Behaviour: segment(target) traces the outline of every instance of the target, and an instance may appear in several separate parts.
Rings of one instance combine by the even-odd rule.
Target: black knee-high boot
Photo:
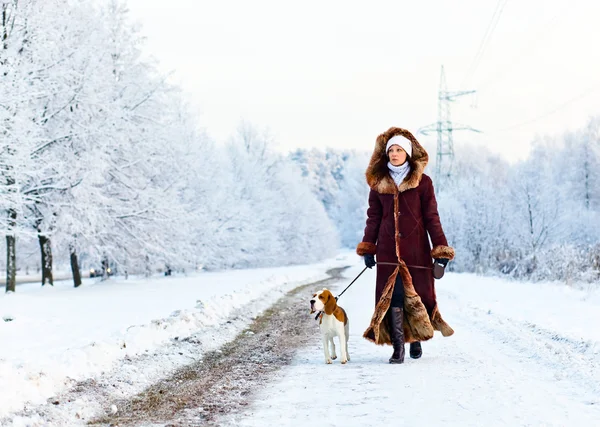
[[[391,339],[393,347],[393,352],[392,356],[389,360],[389,363],[400,364],[404,362],[405,352],[405,346],[403,326],[404,314],[404,290],[400,275],[398,273],[394,287],[391,304],[388,315]]]
[[[391,307],[388,313],[390,325],[391,338],[393,347],[393,353],[388,363],[399,364],[404,363],[405,351],[405,347],[403,325],[403,315],[404,317],[403,307]]]

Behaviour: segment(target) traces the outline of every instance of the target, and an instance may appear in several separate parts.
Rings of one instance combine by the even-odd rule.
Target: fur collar
[[[408,130],[400,128],[393,127],[377,137],[374,151],[365,175],[367,182],[371,189],[383,194],[394,194],[396,191],[403,192],[410,189],[416,188],[420,182],[429,158],[427,153],[414,136]],[[400,135],[411,141],[412,145],[411,172],[397,188],[390,175],[387,165],[388,160],[385,149],[388,140],[396,135]]]

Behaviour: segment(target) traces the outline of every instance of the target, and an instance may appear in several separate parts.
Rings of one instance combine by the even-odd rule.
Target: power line
[[[563,109],[573,103],[588,96],[596,91],[600,89],[600,85],[595,85],[574,97],[562,103],[556,107],[546,112],[541,115],[523,122],[511,125],[507,127],[496,130],[490,133],[492,134],[500,132],[503,132],[521,127],[535,122],[551,115]]]
[[[468,73],[463,82],[463,86],[471,79],[477,70],[490,41],[492,39],[492,35],[495,31],[505,6],[508,0],[498,0],[497,6],[491,21],[488,27],[487,38],[485,34],[481,42],[480,48],[474,58]],[[504,1],[504,3],[500,2]]]
[[[511,71],[518,70],[516,66],[528,53],[530,57],[532,53],[532,48],[535,44],[547,31],[549,27],[554,25],[554,24],[560,17],[562,22],[564,22],[565,14],[572,11],[575,8],[569,4],[550,19],[535,36],[519,53],[515,58],[516,59],[504,63],[508,65],[506,66],[498,72],[491,78],[484,82],[478,89],[479,92],[483,91],[499,81]]]
[[[498,0],[495,10],[482,39],[476,54],[460,87],[464,87],[473,75],[480,63],[484,53],[495,30],[508,0]]]

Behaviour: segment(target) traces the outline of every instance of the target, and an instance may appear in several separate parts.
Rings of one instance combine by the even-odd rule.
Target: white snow
[[[374,272],[367,272],[338,300],[350,318],[349,364],[325,365],[317,326],[314,327],[315,338],[311,346],[300,351],[291,366],[285,368],[271,386],[261,392],[246,413],[226,420],[223,425],[247,427],[269,425],[290,426],[413,426],[533,426],[600,425],[600,336],[596,327],[600,322],[600,292],[582,291],[555,284],[511,282],[496,278],[486,278],[468,274],[448,274],[436,285],[441,314],[456,331],[452,337],[444,338],[438,333],[432,341],[423,343],[424,357],[415,361],[407,357],[404,365],[391,365],[387,363],[392,347],[378,347],[361,337],[369,322],[374,303]],[[360,271],[358,266],[344,273],[350,278]],[[338,292],[347,284],[340,283]]]
[[[385,426],[389,425],[464,426],[531,426],[600,425],[600,331],[600,288],[579,289],[558,283],[525,283],[468,274],[448,274],[436,284],[441,313],[456,332],[451,338],[437,337],[423,344],[424,354],[418,361],[407,357],[405,365],[388,365],[391,347],[379,347],[361,338],[373,310],[375,270],[368,270],[338,301],[350,318],[349,364],[325,365],[317,323],[313,321],[314,339],[308,347],[299,350],[292,364],[283,368],[266,388],[260,390],[245,413],[223,418],[221,425],[249,427],[270,425],[291,426]],[[362,268],[361,259],[350,253],[342,253],[335,259],[316,265],[195,274],[189,277],[156,277],[151,279],[87,281],[81,289],[73,289],[68,281],[51,288],[40,288],[38,284],[20,284],[16,294],[0,295],[0,317],[12,317],[13,322],[0,321],[0,417],[45,400],[84,378],[97,378],[106,370],[122,369],[124,378],[139,377],[136,384],[120,385],[123,394],[136,392],[179,364],[185,363],[187,355],[179,356],[163,351],[170,339],[201,333],[203,351],[220,346],[244,328],[245,319],[235,320],[242,306],[254,316],[296,285],[322,278],[329,267],[351,264],[355,266],[344,273],[347,278],[331,288],[339,293]],[[64,413],[54,425],[75,425],[90,417],[97,410],[92,397],[59,407]],[[12,426],[48,425],[39,415],[12,418]],[[141,370],[128,362],[128,357],[147,351],[149,366]],[[101,409],[114,412],[120,409],[112,406]]]
[[[326,269],[344,262],[344,256],[318,264],[285,267],[199,273],[186,277],[154,277],[150,279],[113,279],[102,282],[97,279],[87,279],[82,287],[75,289],[70,281],[56,282],[54,287],[42,287],[37,283],[19,285],[15,294],[0,294],[0,319],[14,319],[0,322],[0,417],[22,408],[26,404],[38,404],[80,380],[96,376],[112,368],[122,359],[156,349],[175,337],[184,338],[205,328],[225,323],[235,315],[237,309],[251,302],[250,310],[258,314],[286,292],[299,284],[326,278]],[[221,336],[210,334],[205,339],[221,346]],[[153,371],[161,372],[161,366],[157,366]]]

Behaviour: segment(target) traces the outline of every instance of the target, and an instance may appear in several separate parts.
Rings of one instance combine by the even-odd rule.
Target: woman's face
[[[407,155],[406,153],[400,146],[396,145],[392,145],[389,150],[388,152],[388,156],[393,166],[399,166],[405,163],[407,159]]]

